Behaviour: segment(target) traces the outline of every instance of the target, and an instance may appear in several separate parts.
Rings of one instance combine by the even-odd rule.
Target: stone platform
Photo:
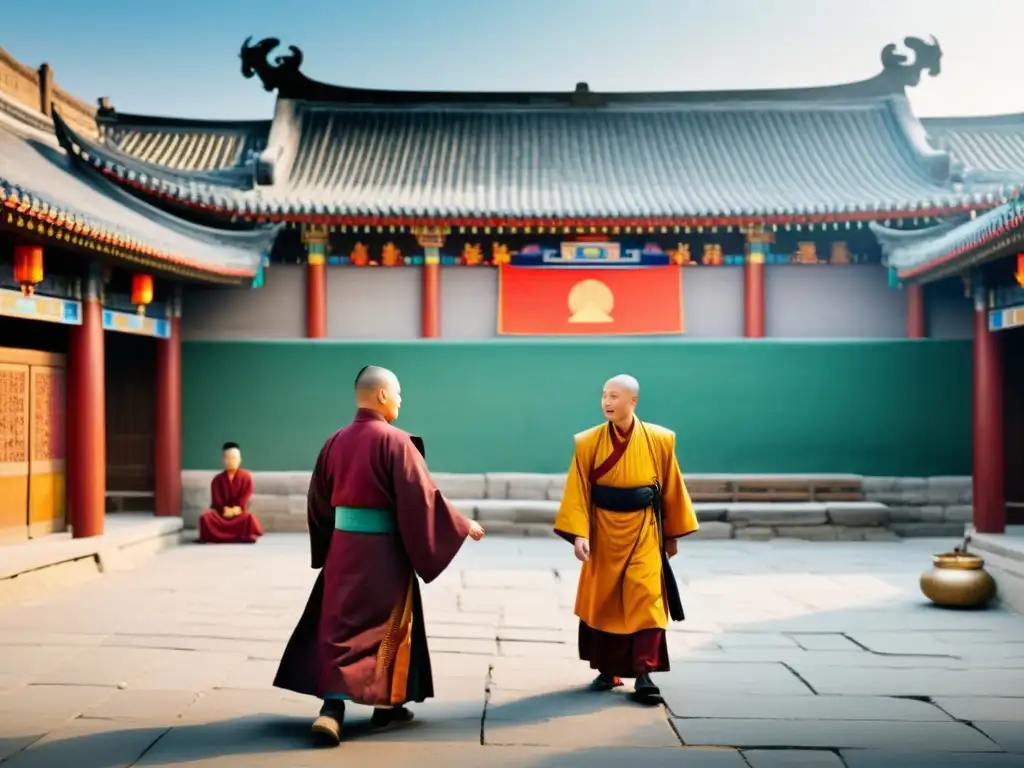
[[[1019,613],[1024,614],[1024,526],[1008,526],[1004,534],[980,534],[969,527],[971,540],[968,550],[984,558],[986,568],[993,576],[997,584],[997,593],[1000,601]]]
[[[73,539],[70,532],[50,535],[43,538],[0,548],[0,604],[24,599],[58,585],[79,583],[109,572],[131,567],[157,552],[180,543],[183,521],[179,518],[156,517],[149,513],[123,513],[106,516],[104,535],[82,539]]]
[[[971,477],[896,478],[849,475],[714,475],[687,475],[701,526],[697,538],[755,540],[787,538],[815,541],[875,541],[934,536],[961,537],[972,516]],[[480,521],[491,535],[549,536],[564,487],[565,474],[506,473],[464,474],[434,473],[437,484],[462,512]],[[309,472],[253,472],[255,491],[251,504],[267,532],[302,532],[306,530],[306,496],[310,476]],[[207,508],[213,471],[183,471],[183,514],[186,528],[195,529],[198,516]],[[816,491],[815,486],[846,489],[844,493]]]

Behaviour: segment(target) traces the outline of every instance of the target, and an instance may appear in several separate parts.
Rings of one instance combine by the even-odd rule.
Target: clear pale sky
[[[595,90],[694,90],[777,87],[832,84],[866,78],[878,73],[880,48],[907,36],[936,36],[944,49],[943,73],[909,92],[916,112],[922,116],[1024,112],[1023,52],[1024,0],[599,0],[177,0],[150,3],[144,0],[49,0],[44,4],[6,2],[0,17],[0,45],[26,64],[50,63],[61,86],[88,100],[109,95],[119,111],[207,118],[270,118],[274,97],[240,76],[238,52],[244,38],[273,36],[304,49],[306,75],[329,82],[364,87],[447,90],[567,90],[583,79]]]

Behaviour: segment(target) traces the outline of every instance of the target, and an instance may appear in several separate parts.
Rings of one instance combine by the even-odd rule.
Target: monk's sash
[[[383,534],[392,534],[398,529],[394,512],[379,509],[338,506],[335,510],[335,530],[352,533]]]
[[[591,500],[595,507],[614,512],[626,512],[641,511],[654,507],[656,496],[658,492],[657,486],[617,487],[595,484],[591,484]]]

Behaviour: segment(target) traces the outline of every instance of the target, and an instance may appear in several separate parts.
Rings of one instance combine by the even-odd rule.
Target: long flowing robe
[[[198,522],[199,540],[205,543],[254,543],[264,534],[259,519],[247,509],[253,490],[253,483],[251,475],[243,469],[238,469],[232,475],[225,471],[215,476],[211,483],[211,508],[201,515]],[[243,512],[231,518],[224,517],[224,509],[238,506]]]
[[[375,412],[359,409],[352,424],[336,433],[325,444],[314,469],[308,493],[308,516],[312,568],[321,570],[301,618],[285,650],[273,685],[320,698],[342,699],[373,706],[396,706],[409,701],[420,702],[433,696],[432,677],[417,576],[428,583],[438,577],[454,558],[469,532],[470,521],[451,506],[430,477],[424,458],[422,441],[390,425]],[[395,522],[393,533],[362,533],[336,529],[336,508],[387,512]]]
[[[699,529],[697,519],[676,457],[674,432],[636,419],[630,431],[624,434],[608,423],[575,435],[575,451],[555,525],[555,533],[572,543],[578,536],[590,539],[590,560],[582,565],[574,613],[580,618],[579,637],[580,658],[602,673],[624,677],[669,669],[665,631],[668,619],[661,552],[667,540],[681,538]],[[624,489],[660,484],[663,524],[661,537],[653,508],[632,512],[614,512],[594,507],[591,500],[592,483]]]

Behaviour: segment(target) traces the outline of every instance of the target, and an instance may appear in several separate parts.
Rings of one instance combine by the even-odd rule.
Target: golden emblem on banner
[[[595,279],[586,279],[573,286],[568,295],[568,303],[571,314],[569,323],[591,324],[615,322],[611,314],[614,305],[614,296],[610,288],[604,283]]]

